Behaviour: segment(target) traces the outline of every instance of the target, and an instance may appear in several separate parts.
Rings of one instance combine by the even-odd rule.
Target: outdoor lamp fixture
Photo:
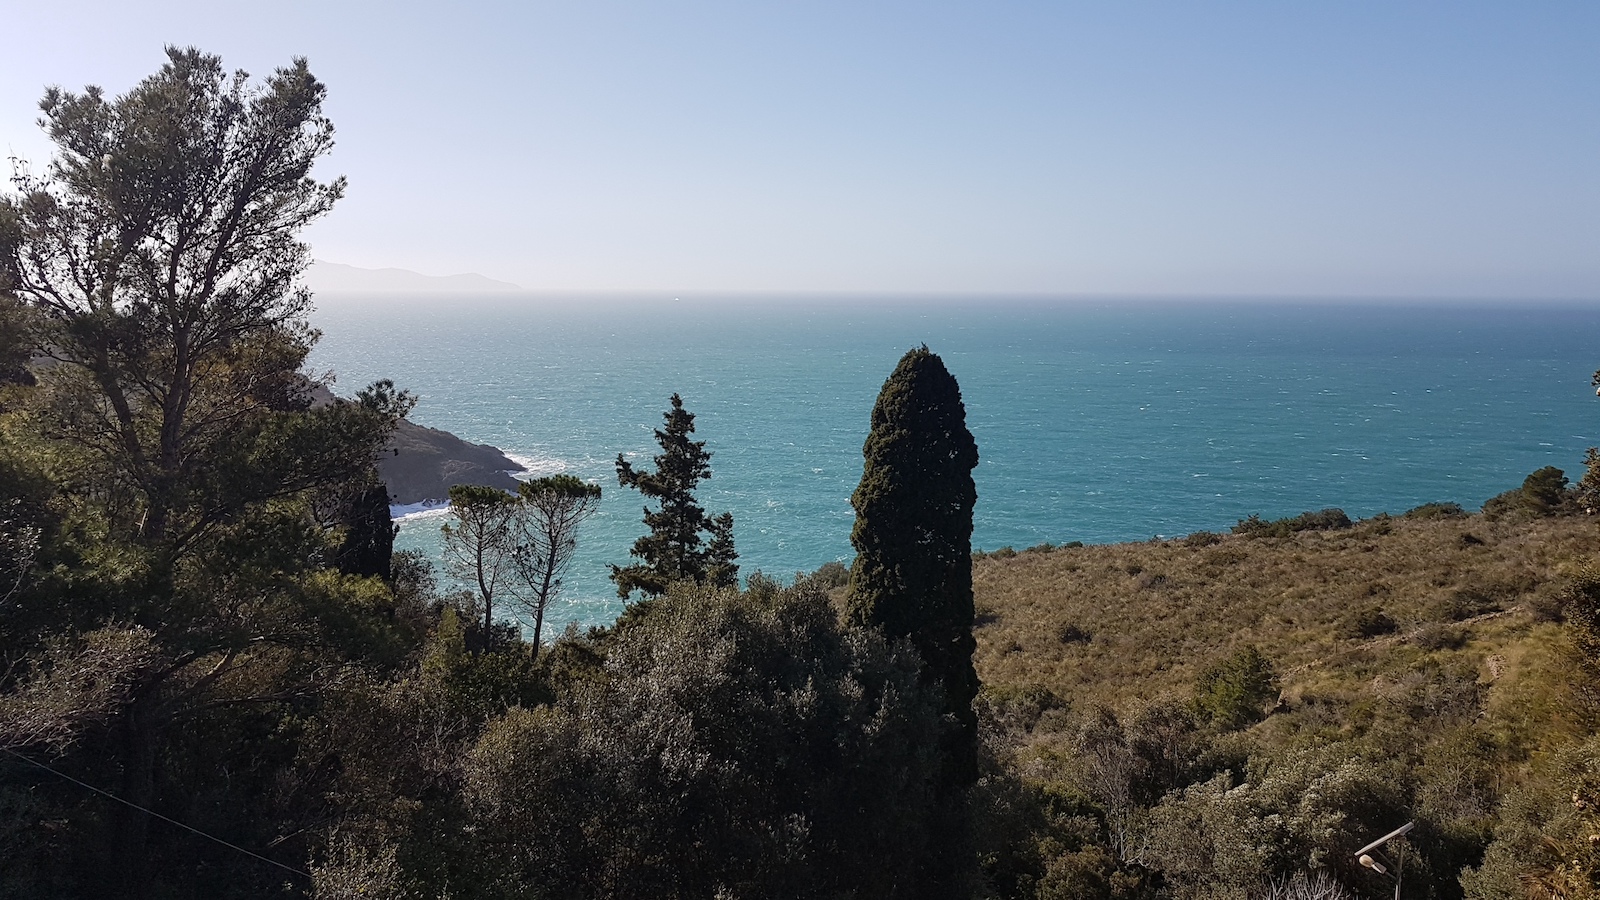
[[[1381,875],[1390,874],[1389,867],[1382,862],[1380,857],[1374,855],[1378,849],[1392,840],[1402,837],[1414,828],[1415,822],[1409,822],[1404,825],[1361,848],[1354,854],[1361,865],[1371,869]],[[1397,863],[1393,875],[1395,882],[1394,899],[1400,900],[1401,876]]]

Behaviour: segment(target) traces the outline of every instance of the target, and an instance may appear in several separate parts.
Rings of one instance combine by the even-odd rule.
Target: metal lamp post
[[[1393,840],[1404,836],[1414,828],[1415,822],[1409,822],[1404,825],[1364,846],[1354,854],[1361,865],[1371,869],[1380,875],[1389,874],[1389,867],[1384,864],[1381,857],[1375,855],[1378,849]],[[1400,866],[1398,862],[1393,865],[1394,870],[1392,874],[1395,882],[1394,900],[1401,900],[1401,877]]]

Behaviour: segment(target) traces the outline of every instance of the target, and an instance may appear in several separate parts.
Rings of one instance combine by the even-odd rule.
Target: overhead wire
[[[310,873],[279,862],[179,821],[129,801],[75,778],[8,748],[0,747],[0,751],[23,762],[51,773],[64,780],[114,801],[181,828],[194,834],[271,865],[308,879],[314,878]]]

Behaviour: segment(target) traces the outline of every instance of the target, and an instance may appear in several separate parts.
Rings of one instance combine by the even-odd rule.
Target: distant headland
[[[474,444],[448,432],[401,420],[393,436],[377,460],[379,475],[388,487],[393,505],[406,506],[433,501],[444,502],[451,486],[458,484],[481,484],[515,491],[518,483],[511,473],[523,471],[524,467],[507,457],[497,448],[484,444]]]

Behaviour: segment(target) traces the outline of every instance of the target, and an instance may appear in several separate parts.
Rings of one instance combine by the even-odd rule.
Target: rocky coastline
[[[519,483],[510,473],[524,471],[523,467],[491,445],[470,443],[448,432],[402,420],[378,460],[378,471],[389,492],[391,505],[400,506],[447,501],[450,486],[461,484],[486,485],[514,491]]]
[[[447,503],[449,487],[460,484],[486,485],[515,492],[519,483],[512,474],[526,469],[492,445],[471,443],[451,433],[402,419],[377,459],[378,472],[389,493],[391,507]],[[318,406],[334,402],[337,398],[325,384],[309,385],[311,403]]]

